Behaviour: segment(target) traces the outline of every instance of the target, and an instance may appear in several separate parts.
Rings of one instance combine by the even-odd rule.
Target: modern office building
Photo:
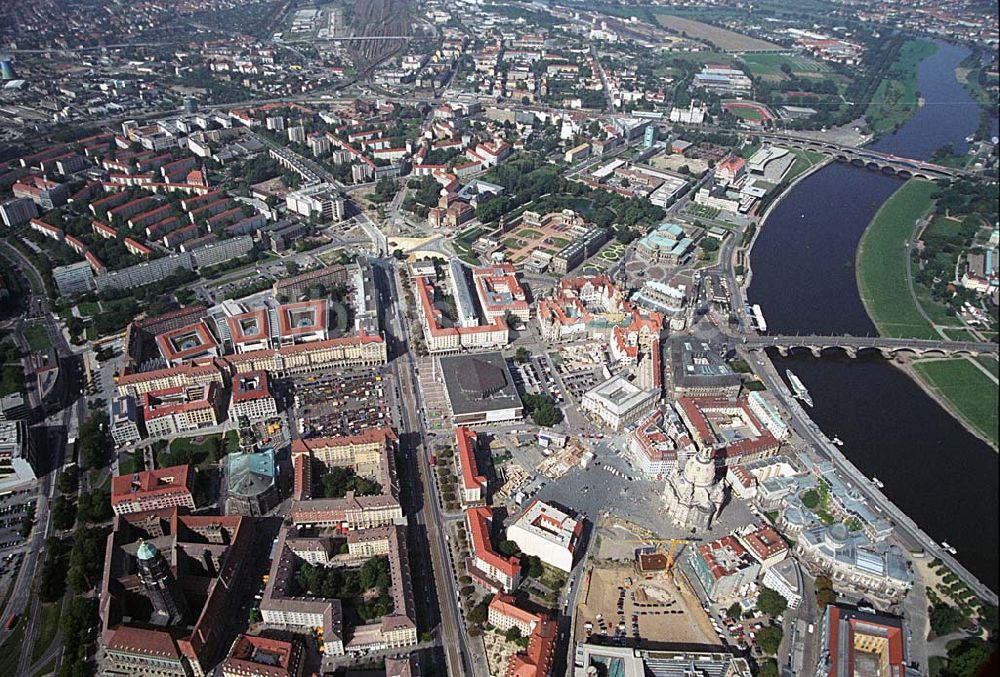
[[[1,420],[0,425],[0,483],[31,481],[38,475],[39,462],[37,451],[25,420]]]
[[[142,437],[142,420],[134,397],[130,395],[119,395],[111,398],[109,414],[109,427],[112,438],[117,447],[137,443]]]
[[[10,227],[18,226],[28,222],[39,215],[35,202],[29,198],[16,198],[0,203],[0,218],[5,226]]]

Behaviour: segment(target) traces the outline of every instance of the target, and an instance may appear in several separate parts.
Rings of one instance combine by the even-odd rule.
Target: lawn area
[[[920,313],[910,293],[907,275],[907,262],[908,250],[905,246],[912,234],[916,223],[931,206],[931,195],[937,190],[931,181],[910,180],[883,204],[862,236],[858,249],[856,270],[859,290],[867,311],[881,334],[889,337],[938,338],[937,334]]]
[[[61,612],[61,601],[41,605],[38,621],[38,626],[32,651],[31,658],[33,662],[38,661],[45,653],[56,636]]]
[[[130,454],[122,454],[122,456],[118,466],[118,475],[120,476],[133,474],[137,471],[138,465],[134,456]]]
[[[936,48],[934,44],[925,40],[912,40],[904,43],[896,62],[888,71],[886,76],[880,83],[866,111],[865,116],[869,125],[876,134],[881,134],[891,131],[909,119],[918,108],[918,96],[916,80],[917,67],[921,61],[935,52]]]
[[[0,647],[0,674],[9,675],[14,675],[17,671],[18,663],[24,640],[25,622],[22,617],[17,624],[13,632]]]
[[[1000,361],[993,357],[987,356],[979,356],[975,358],[978,362],[989,370],[995,377],[1000,377]]]
[[[915,362],[913,366],[930,388],[950,404],[969,425],[984,434],[995,448],[998,443],[998,405],[1000,405],[1000,392],[992,380],[967,359],[952,359],[921,362]]]
[[[30,347],[33,351],[43,350],[51,346],[47,331],[44,325],[40,323],[30,323],[25,325],[24,332],[24,336]]]
[[[86,317],[90,317],[96,315],[101,312],[101,306],[99,302],[83,302],[76,305],[81,316]]]
[[[798,176],[812,167],[822,162],[826,158],[823,154],[811,151],[806,151],[795,149],[788,149],[797,157],[783,179],[784,182],[790,183],[795,180]]]

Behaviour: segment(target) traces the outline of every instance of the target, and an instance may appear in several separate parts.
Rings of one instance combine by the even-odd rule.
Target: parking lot
[[[0,552],[22,545],[25,541],[19,533],[25,516],[30,506],[34,504],[35,498],[25,490],[19,491],[0,498]]]
[[[389,376],[372,369],[340,371],[293,380],[293,434],[303,437],[327,437],[356,435],[368,429],[393,425],[392,414],[388,402],[388,389],[394,387]]]
[[[519,391],[530,394],[549,394],[558,405],[564,402],[563,394],[557,384],[547,357],[543,356],[534,356],[527,362],[522,364],[512,363],[512,375]]]

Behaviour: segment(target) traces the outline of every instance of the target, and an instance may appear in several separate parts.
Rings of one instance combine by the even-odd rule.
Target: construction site
[[[645,648],[691,648],[720,646],[721,642],[698,598],[688,585],[676,564],[691,542],[681,539],[637,538],[628,525],[612,520],[601,526],[597,555],[582,581],[574,626],[576,640]]]

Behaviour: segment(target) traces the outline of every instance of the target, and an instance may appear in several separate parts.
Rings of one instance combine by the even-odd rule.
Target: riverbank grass
[[[917,361],[912,366],[927,385],[953,408],[966,423],[986,437],[995,449],[998,445],[998,406],[1000,406],[1000,392],[994,382],[975,365],[966,359],[950,359],[946,360]]]
[[[931,197],[936,189],[933,182],[913,179],[909,181],[887,200],[878,211],[863,235],[859,244],[856,267],[859,291],[868,312],[882,336],[931,339],[940,337],[920,311],[913,299],[907,271],[908,243],[918,220],[931,208]]]
[[[926,40],[910,40],[903,45],[895,63],[888,71],[885,77],[880,83],[864,115],[873,132],[878,135],[893,131],[907,121],[916,111],[918,106],[917,71],[920,62],[933,54],[937,49],[934,44]]]

